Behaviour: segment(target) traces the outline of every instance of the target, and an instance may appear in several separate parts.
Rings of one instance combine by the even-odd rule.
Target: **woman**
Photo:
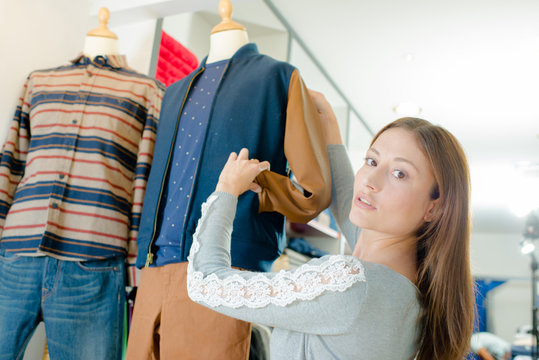
[[[424,120],[412,118],[399,119],[383,128],[373,139],[363,165],[353,181],[353,173],[342,142],[336,120],[330,106],[321,94],[311,91],[311,96],[327,129],[328,150],[332,174],[333,197],[331,210],[353,251],[353,256],[335,255],[313,260],[293,272],[257,273],[239,271],[230,268],[230,237],[237,197],[249,189],[256,191],[260,190],[253,180],[259,172],[270,168],[268,163],[248,158],[246,148],[237,155],[232,153],[220,176],[216,189],[204,206],[191,252],[188,270],[188,291],[193,300],[229,316],[274,327],[270,347],[271,357],[275,359],[414,359],[423,360],[463,358],[467,352],[473,324],[473,294],[468,252],[470,232],[469,195],[469,173],[465,156],[458,142],[449,132]]]

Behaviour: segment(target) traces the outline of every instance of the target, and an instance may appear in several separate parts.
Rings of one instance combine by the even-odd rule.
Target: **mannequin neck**
[[[84,46],[83,53],[87,56],[92,59],[99,55],[118,55],[118,40],[110,38],[97,36],[86,36]]]
[[[239,48],[248,43],[248,36],[246,31],[242,30],[229,30],[225,31],[221,31],[210,35],[210,49],[206,63],[211,63],[231,58]]]

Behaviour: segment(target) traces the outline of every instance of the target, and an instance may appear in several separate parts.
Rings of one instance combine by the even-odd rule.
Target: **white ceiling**
[[[233,18],[247,25],[251,23],[280,30],[285,29],[264,3],[270,1],[290,24],[374,132],[400,115],[394,114],[393,107],[402,102],[413,102],[423,109],[418,116],[444,126],[456,135],[467,153],[472,175],[472,194],[475,232],[519,232],[523,231],[524,217],[517,218],[508,208],[524,200],[530,209],[539,207],[539,68],[539,0],[456,0],[452,1],[430,0],[233,0]],[[129,1],[126,10],[116,9],[116,19],[123,14],[128,22],[143,12],[157,17],[181,12],[206,10],[216,12],[218,1],[136,0],[138,8]],[[366,137],[361,126],[352,126],[349,146],[354,149],[354,140]],[[335,97],[333,90],[327,89],[328,96],[334,105],[342,105],[342,100]],[[95,13],[101,5],[112,7],[109,1],[95,0]],[[257,33],[261,28],[252,28]],[[520,176],[526,171],[527,177]]]

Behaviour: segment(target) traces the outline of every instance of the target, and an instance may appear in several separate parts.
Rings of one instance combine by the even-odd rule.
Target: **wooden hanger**
[[[118,39],[117,35],[108,29],[107,25],[110,15],[110,11],[105,7],[101,7],[98,13],[99,26],[95,29],[91,30],[87,33],[87,36],[96,36],[110,38],[114,39]]]
[[[244,26],[232,20],[231,21],[232,5],[230,0],[220,0],[219,5],[219,11],[222,21],[212,29],[211,34],[223,31],[234,30],[242,30],[246,31]]]

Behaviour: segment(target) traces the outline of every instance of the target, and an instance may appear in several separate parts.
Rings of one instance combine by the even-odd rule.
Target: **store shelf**
[[[290,222],[288,227],[289,227],[287,232],[289,237],[296,235],[298,236],[321,237],[328,237],[336,239],[340,239],[340,233],[326,225],[323,224],[315,219],[308,222],[307,224]]]

